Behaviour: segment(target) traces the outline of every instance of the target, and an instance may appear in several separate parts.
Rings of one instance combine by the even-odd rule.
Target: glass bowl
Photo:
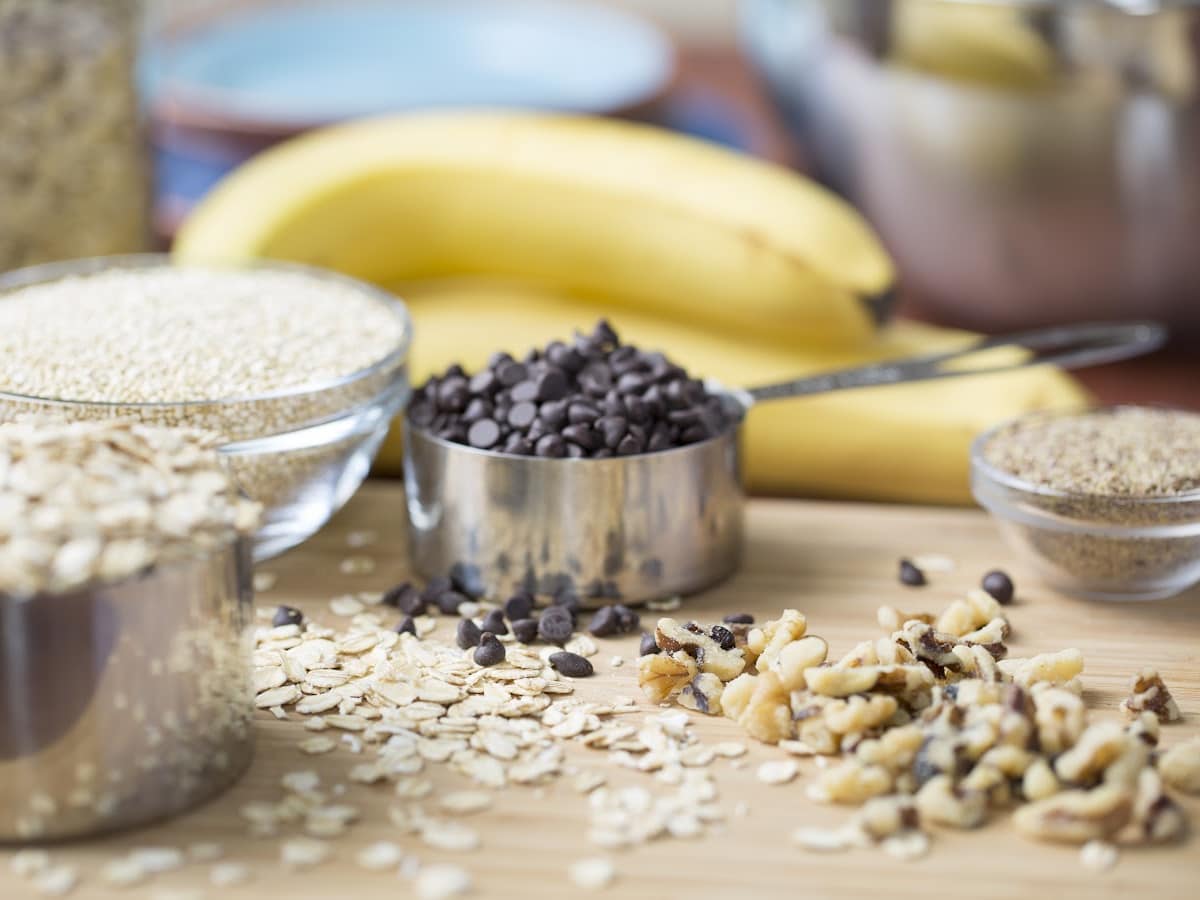
[[[1178,594],[1200,581],[1200,490],[1171,496],[1121,496],[1064,492],[1036,485],[996,468],[985,459],[987,444],[1008,422],[980,435],[971,447],[971,486],[975,499],[992,514],[1008,544],[1051,586],[1069,594],[1100,600],[1156,600]]]
[[[408,357],[412,329],[406,308],[396,297],[375,287],[335,273],[294,264],[255,263],[252,269],[300,272],[312,278],[354,287],[388,309],[401,325],[401,338],[390,352],[370,366],[339,378],[246,397],[154,403],[95,402],[25,395],[0,391],[0,421],[24,414],[45,414],[72,420],[126,417],[153,424],[202,428],[221,435],[225,442],[219,449],[247,495],[264,505],[264,522],[255,536],[253,558],[260,561],[278,554],[310,537],[346,502],[364,480],[393,418],[403,409],[409,396]],[[28,286],[111,269],[169,267],[169,256],[137,255],[76,260],[16,270],[0,277],[0,303],[5,294]]]

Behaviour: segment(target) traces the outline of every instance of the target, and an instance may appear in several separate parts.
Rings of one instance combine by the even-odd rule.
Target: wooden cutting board
[[[261,713],[256,762],[237,788],[188,816],[138,832],[53,848],[55,856],[78,867],[83,879],[72,896],[192,898],[387,898],[412,896],[412,886],[392,873],[370,873],[354,863],[355,852],[373,840],[395,840],[423,861],[453,862],[471,870],[476,896],[557,898],[579,892],[566,878],[568,864],[583,857],[608,855],[619,875],[605,893],[615,897],[839,898],[969,896],[973,898],[1026,896],[1195,898],[1200,895],[1200,839],[1170,847],[1129,849],[1113,870],[1099,874],[1081,867],[1076,848],[1031,843],[1017,836],[1001,814],[985,829],[967,833],[938,830],[929,856],[920,862],[899,862],[873,849],[818,855],[798,849],[789,836],[798,825],[836,825],[850,817],[847,809],[821,806],[805,798],[804,785],[816,764],[802,759],[800,778],[785,786],[766,786],[755,779],[757,763],[784,756],[776,749],[752,744],[742,769],[723,759],[712,764],[724,809],[744,802],[748,814],[730,817],[722,833],[695,840],[663,840],[636,849],[605,854],[586,843],[586,800],[564,779],[541,790],[515,786],[496,793],[494,808],[470,820],[484,838],[481,850],[465,854],[431,851],[388,823],[389,789],[348,783],[344,775],[356,758],[347,750],[310,758],[295,750],[302,717],[281,721]],[[716,589],[686,600],[680,615],[711,622],[730,612],[751,612],[761,621],[790,605],[807,613],[810,630],[827,637],[835,657],[860,640],[878,636],[874,610],[884,602],[908,610],[938,611],[995,566],[1012,572],[1020,601],[1010,609],[1015,657],[1077,645],[1085,653],[1087,701],[1113,716],[1132,672],[1146,663],[1159,667],[1185,714],[1183,723],[1164,728],[1163,747],[1200,734],[1200,590],[1158,603],[1100,604],[1060,596],[1040,587],[1015,561],[984,514],[972,511],[762,500],[749,507],[747,555],[740,574]],[[403,488],[391,482],[366,485],[336,520],[306,544],[263,567],[279,579],[258,603],[296,605],[317,620],[336,624],[326,600],[347,591],[383,589],[405,577]],[[361,823],[334,844],[334,859],[320,867],[297,874],[281,870],[277,840],[249,838],[237,810],[250,801],[278,801],[280,776],[287,771],[316,768],[325,783],[347,783],[346,800],[365,811]],[[120,894],[100,884],[96,874],[105,861],[134,846],[186,844],[219,841],[230,858],[250,864],[255,880],[237,888],[210,888],[205,867],[193,864]],[[578,683],[577,696],[593,699],[616,693],[636,696],[636,638],[602,640],[595,678]],[[901,587],[895,576],[899,556],[936,552],[951,557],[957,568],[920,589]],[[610,772],[610,784],[653,784],[649,776],[616,767],[600,752],[571,747],[585,765]],[[704,740],[747,740],[729,720],[696,716],[697,731]],[[0,858],[0,899],[13,900],[34,895]],[[378,566],[370,575],[340,575],[339,562],[351,553],[372,555]],[[440,790],[468,786],[460,776],[436,764],[425,769]],[[362,528],[378,532],[378,543],[364,550],[347,550],[346,535]],[[1200,798],[1185,798],[1184,805],[1200,831]],[[610,658],[619,653],[629,662],[613,669]]]

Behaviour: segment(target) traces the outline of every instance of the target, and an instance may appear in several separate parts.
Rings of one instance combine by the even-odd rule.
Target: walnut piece
[[[907,613],[890,606],[881,606],[877,611],[877,621],[881,628],[890,633],[901,629],[907,621],[918,621],[932,626],[937,618],[931,613]]]
[[[1069,648],[1058,652],[1043,654],[1027,659],[1011,659],[1001,660],[998,665],[1002,672],[1010,676],[1014,682],[1024,687],[1029,687],[1035,683],[1044,682],[1060,685],[1071,681],[1083,671],[1084,662],[1081,651],[1075,648]]]
[[[807,668],[804,677],[808,690],[815,694],[830,697],[844,697],[854,694],[864,693],[874,688],[879,679],[879,667],[869,666],[850,668],[840,668],[829,666]]]
[[[784,646],[774,659],[769,659],[765,654],[759,657],[758,664],[759,670],[767,669],[776,673],[789,691],[803,690],[806,686],[804,673],[806,669],[818,666],[825,662],[828,651],[828,644],[817,635],[807,635]]]
[[[966,598],[953,601],[937,619],[935,627],[938,632],[960,637],[974,631],[994,619],[1004,617],[1002,608],[997,601],[983,590],[976,588],[969,591]]]
[[[1145,667],[1131,679],[1131,694],[1120,704],[1123,711],[1129,718],[1135,718],[1145,711],[1153,712],[1161,722],[1169,723],[1178,721],[1182,718],[1179,708],[1160,675],[1154,668]]]
[[[665,653],[649,654],[638,658],[638,682],[643,691],[652,702],[660,703],[675,695],[693,680],[699,674],[696,659],[680,650],[670,654]]]
[[[870,798],[861,808],[854,818],[854,825],[864,834],[873,840],[878,841],[909,829],[919,828],[919,816],[913,797],[897,794],[891,794]]]
[[[789,694],[775,673],[767,671],[754,675],[743,674],[726,686],[722,697],[722,706],[727,717],[735,719],[750,736],[765,743],[773,744],[795,736]]]
[[[807,624],[805,616],[796,609],[784,609],[779,619],[768,621],[760,628],[751,629],[747,637],[746,655],[749,662],[757,664],[761,670],[764,666],[770,668],[785,646],[798,640],[806,634]]]
[[[1160,757],[1157,764],[1158,771],[1164,781],[1173,788],[1189,794],[1200,794],[1200,737],[1171,748]]]
[[[1187,820],[1182,810],[1175,801],[1165,794],[1161,777],[1154,768],[1145,768],[1139,773],[1132,809],[1132,818],[1137,838],[1146,842],[1166,842],[1180,839],[1187,832]]]
[[[1133,805],[1131,792],[1122,786],[1104,785],[1089,791],[1073,790],[1060,792],[1017,809],[1013,816],[1013,822],[1019,832],[1034,839],[1075,844],[1082,844],[1088,841],[1108,838],[1126,825],[1132,817]]]
[[[1082,698],[1062,688],[1050,688],[1033,694],[1039,743],[1043,751],[1050,754],[1059,753],[1073,746],[1083,732],[1086,713]]]
[[[1048,761],[1039,757],[1033,761],[1027,769],[1022,780],[1022,794],[1029,801],[1041,800],[1059,792],[1061,786]]]
[[[716,675],[708,672],[702,672],[680,691],[678,698],[680,705],[699,712],[712,715],[722,715],[721,699],[725,685]]]
[[[700,671],[714,674],[723,682],[730,681],[742,673],[746,665],[743,649],[725,650],[703,629],[692,623],[685,626],[670,618],[660,618],[656,626],[655,639],[657,646],[666,653],[674,654],[682,652],[693,658]]]
[[[957,787],[949,775],[935,775],[916,793],[916,802],[921,821],[966,829],[977,827],[984,822],[987,810],[987,797],[981,792]]]
[[[839,764],[823,770],[818,775],[815,796],[825,801],[843,804],[860,804],[869,799],[890,792],[893,786],[893,778],[890,772],[881,766],[863,764],[856,759],[850,758]]]

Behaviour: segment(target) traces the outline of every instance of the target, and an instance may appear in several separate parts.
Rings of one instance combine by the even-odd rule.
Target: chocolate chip
[[[559,434],[546,434],[538,439],[535,448],[535,454],[540,457],[547,458],[560,458],[566,455],[566,444]]]
[[[441,594],[453,588],[452,582],[448,577],[442,576],[436,576],[429,581],[421,593],[421,598],[429,603],[434,603]]]
[[[590,661],[581,655],[566,651],[560,651],[549,655],[549,661],[551,666],[563,675],[572,678],[578,678],[589,677],[594,673],[594,669]]]
[[[422,429],[427,428],[432,424],[436,414],[436,410],[432,403],[425,402],[415,402],[409,407],[407,415],[411,423]]]
[[[1001,605],[1008,605],[1013,602],[1015,591],[1014,583],[1006,573],[1000,570],[994,570],[987,573],[983,578],[981,584],[982,589],[991,596]]]
[[[483,631],[492,633],[496,635],[504,635],[508,633],[508,627],[505,622],[503,612],[499,609],[495,609],[486,614],[481,622],[480,626]]]
[[[414,616],[408,615],[395,627],[395,632],[399,634],[407,633],[416,635]]]
[[[468,597],[454,590],[447,590],[438,596],[435,602],[437,607],[443,614],[450,615],[457,615],[460,606],[464,603],[468,601]]]
[[[518,591],[508,598],[505,602],[503,608],[504,615],[511,621],[528,618],[533,610],[534,602],[533,597],[528,592]]]
[[[499,425],[491,419],[483,418],[473,423],[468,431],[467,442],[473,447],[480,449],[488,449],[494,446],[500,438],[501,433]]]
[[[600,437],[589,424],[574,424],[564,427],[561,434],[566,440],[586,450],[594,450],[599,448],[601,443]]]
[[[543,403],[539,408],[539,420],[549,428],[554,429],[567,423],[568,411],[568,404],[562,400]]]
[[[506,657],[506,651],[504,646],[495,635],[489,632],[484,632],[481,636],[478,647],[475,651],[473,658],[476,664],[483,667],[488,667],[496,665],[504,661]]]
[[[511,388],[523,380],[527,377],[527,369],[525,365],[520,363],[515,362],[510,359],[502,363],[496,367],[495,372],[497,379],[502,386]]]
[[[710,630],[710,637],[724,650],[733,650],[735,646],[735,637],[732,631],[720,625],[713,625]]]
[[[652,655],[661,652],[656,642],[654,635],[647,632],[643,632],[640,640],[639,651],[640,656]]]
[[[511,389],[510,395],[514,403],[531,402],[538,399],[538,388],[536,383],[530,379],[519,383]]]
[[[570,613],[573,622],[582,610],[582,603],[580,598],[573,590],[565,589],[556,593],[552,601],[553,606],[566,609]]]
[[[523,618],[512,621],[511,626],[514,637],[520,642],[524,644],[528,644],[532,643],[537,639],[539,631],[539,621],[533,618]]]
[[[613,608],[618,618],[619,624],[619,629],[621,633],[628,633],[637,629],[640,623],[640,616],[636,611],[622,604],[615,604]]]
[[[459,621],[456,631],[456,643],[462,649],[468,649],[479,645],[482,632],[473,620],[468,618],[464,618]]]
[[[553,606],[543,610],[538,623],[538,636],[549,643],[562,644],[569,640],[574,631],[574,623],[573,618],[569,610],[561,606]]]
[[[289,625],[301,625],[303,621],[303,613],[296,608],[284,605],[281,605],[276,608],[272,620],[273,627],[279,627]]]
[[[473,375],[468,384],[470,392],[476,395],[490,395],[501,386],[492,369],[485,369]]]
[[[537,413],[537,407],[532,401],[524,401],[522,402],[517,402],[512,408],[507,417],[508,423],[515,428],[526,428],[535,420]]]
[[[588,627],[588,632],[597,637],[608,637],[618,633],[620,625],[618,616],[613,606],[604,606],[594,614]]]
[[[727,624],[741,624],[746,625],[753,624],[755,620],[754,615],[747,613],[734,613],[724,616],[723,622]]]
[[[399,608],[402,602],[420,601],[419,593],[411,582],[405,581],[395,585],[384,592],[381,598],[381,604],[388,607]]]
[[[899,579],[902,584],[915,587],[925,585],[927,582],[923,572],[908,559],[901,559],[899,563]]]
[[[536,399],[542,402],[560,400],[569,393],[569,383],[562,369],[551,367],[542,372],[536,379]]]

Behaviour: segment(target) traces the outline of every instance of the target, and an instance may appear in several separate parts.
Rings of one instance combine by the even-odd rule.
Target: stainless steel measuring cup
[[[0,843],[54,840],[79,837],[147,823],[188,809],[230,786],[250,764],[253,746],[251,542],[241,537],[203,557],[166,563],[115,583],[84,587],[64,594],[17,597],[0,593]]]
[[[981,339],[965,349],[838,371],[750,389],[731,389],[709,382],[709,390],[722,395],[738,424],[706,441],[667,451],[604,459],[549,459],[506,454],[449,442],[405,421],[405,468],[411,561],[415,569],[427,578],[453,571],[479,592],[500,597],[519,589],[546,596],[569,588],[590,604],[619,600],[630,603],[697,591],[729,576],[737,567],[741,551],[744,498],[739,461],[740,421],[755,403],[840,390],[1013,370],[1043,363],[1074,368],[1120,360],[1154,350],[1165,341],[1165,329],[1153,323],[1095,323]],[[981,353],[1006,346],[1030,351],[1019,361],[992,362]]]

